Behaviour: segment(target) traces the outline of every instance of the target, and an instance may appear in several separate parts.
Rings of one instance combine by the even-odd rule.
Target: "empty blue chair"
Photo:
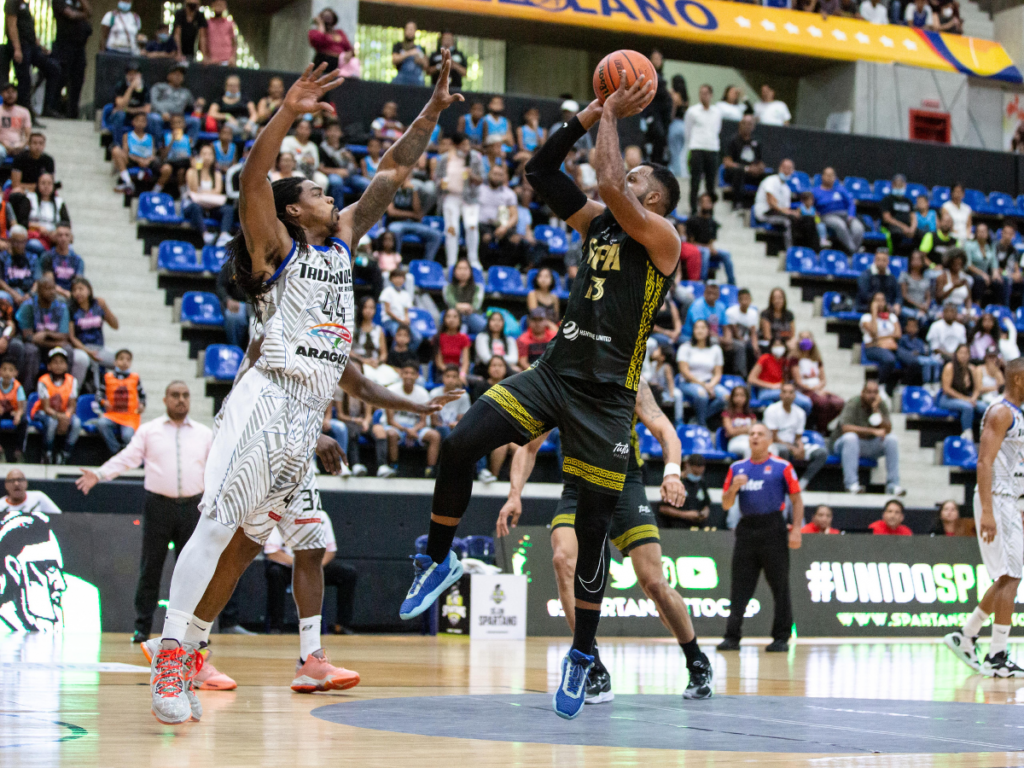
[[[101,119],[101,129],[108,131],[113,132],[114,128],[113,124],[111,122],[111,117],[113,113],[115,105],[112,103],[104,105],[102,110]]]
[[[194,291],[189,291],[182,296],[181,315],[181,322],[195,325],[222,326],[224,322],[224,318],[218,297],[213,293]]]
[[[865,178],[852,176],[848,176],[842,182],[848,193],[856,200],[863,200],[871,198],[872,194],[872,189],[870,184]]]
[[[976,469],[978,457],[976,447],[973,441],[964,439],[958,436],[948,436],[943,443],[943,465],[968,469]]]
[[[844,252],[831,249],[824,249],[819,255],[822,267],[827,274],[839,276],[854,276],[857,274],[850,269],[846,254]]]
[[[916,198],[923,195],[927,198],[930,194],[927,187],[920,183],[908,182],[906,186],[906,196],[912,201],[916,201]]]
[[[724,460],[730,458],[731,454],[718,450],[715,446],[714,437],[707,428],[696,425],[682,425],[676,430],[682,444],[682,452],[684,456],[696,453],[701,455],[710,460]]]
[[[907,257],[893,256],[890,259],[889,268],[895,277],[899,278],[903,272],[905,272],[907,268]]]
[[[244,351],[237,346],[225,344],[213,344],[206,348],[204,359],[204,376],[220,381],[233,381],[244,357]]]
[[[641,454],[645,457],[661,458],[663,455],[663,450],[660,443],[642,423],[638,423],[636,428],[639,439],[639,445]]]
[[[727,308],[738,305],[738,287],[734,285],[726,283],[719,286],[720,294],[720,299]]]
[[[963,202],[976,211],[982,213],[988,213],[986,196],[980,190],[974,189],[966,189],[964,193],[964,198]]]
[[[786,270],[789,272],[794,272],[805,275],[821,275],[825,274],[825,269],[818,263],[818,254],[810,248],[792,246],[788,249],[786,255]]]
[[[467,557],[484,561],[493,564],[495,553],[494,539],[490,536],[482,535],[471,535],[463,538],[466,548],[466,553]]]
[[[153,223],[170,224],[180,224],[184,222],[183,218],[177,214],[174,201],[167,193],[146,192],[139,196],[137,216],[141,220]]]
[[[810,179],[807,173],[802,171],[794,171],[787,183],[793,193],[793,198],[798,198],[801,193],[807,190],[811,189],[811,184]]]
[[[446,283],[444,271],[443,267],[437,262],[426,260],[412,260],[409,265],[409,272],[413,275],[415,284],[419,288],[425,290],[443,290]]]
[[[568,250],[569,243],[564,231],[560,229],[546,225],[535,227],[534,233],[535,238],[546,245],[550,253],[554,255],[558,255],[565,254]]]
[[[874,253],[862,252],[854,255],[852,261],[852,270],[858,275],[867,269],[871,267],[874,261]]]
[[[445,229],[443,217],[439,216],[423,216],[422,223],[426,224],[434,230],[438,232],[444,233]]]
[[[416,307],[409,308],[410,327],[418,332],[425,338],[433,337],[437,332],[436,324],[432,316],[426,310]]]
[[[1007,319],[1014,323],[1014,317],[1009,308],[1002,305],[990,304],[985,307],[983,312],[992,314],[995,317],[1000,328],[1005,328],[1003,321]]]
[[[891,180],[879,179],[874,182],[872,189],[873,197],[880,200],[891,193]]]
[[[689,288],[693,291],[694,300],[703,297],[704,291],[704,283],[699,281],[681,281],[680,285],[683,287]]]
[[[487,285],[483,273],[478,267],[471,267],[474,282],[479,285]],[[454,265],[447,271],[447,278],[448,282],[453,282],[453,277]]]
[[[822,316],[828,318],[832,318],[840,320],[859,320],[861,313],[851,310],[840,310],[839,306],[844,302],[846,298],[842,293],[831,291],[825,293],[822,298]]]
[[[76,415],[79,419],[85,432],[91,434],[96,432],[96,425],[89,422],[98,418],[100,415],[95,407],[96,399],[95,395],[91,394],[84,394],[78,396],[76,407]],[[0,428],[7,428],[6,423],[11,420],[4,419],[0,424]],[[13,420],[11,423],[10,429],[14,428]]]
[[[202,250],[202,258],[204,270],[216,273],[220,271],[228,257],[225,246],[207,245]]]
[[[205,266],[198,257],[194,246],[187,242],[169,240],[161,242],[158,251],[158,269],[172,272],[187,273],[199,273],[205,271]]]
[[[1024,305],[1013,312],[1013,317],[1015,328],[1020,332],[1024,332]]]
[[[951,415],[950,411],[935,406],[932,394],[922,387],[916,386],[906,386],[902,395],[902,413],[907,414],[913,414],[922,416],[947,417]]]
[[[525,296],[529,291],[523,284],[521,272],[513,268],[498,266],[491,266],[487,272],[486,292],[512,296]]]
[[[35,392],[29,394],[26,403],[26,413],[31,414],[33,408],[39,399],[38,394]],[[30,425],[34,427],[39,431],[43,431],[45,428],[45,424],[39,417],[42,413],[41,408],[37,413],[37,418],[30,419]]]
[[[929,204],[931,208],[939,209],[944,203],[950,199],[950,187],[937,185],[932,188],[929,199]]]
[[[737,385],[745,384],[745,380],[741,377],[736,375],[729,375],[727,374],[722,376],[720,383],[723,387],[730,391]]]
[[[1016,206],[1018,211],[1018,215],[1024,216],[1024,194],[1022,194],[1017,196],[1016,201]]]
[[[988,212],[994,215],[1012,216],[1016,216],[1020,215],[1017,209],[1014,199],[1011,195],[1000,192],[994,192],[989,195],[987,202]]]

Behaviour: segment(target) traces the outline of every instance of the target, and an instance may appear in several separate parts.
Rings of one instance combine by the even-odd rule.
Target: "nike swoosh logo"
[[[607,534],[601,545],[601,553],[596,573],[591,579],[587,580],[578,575],[577,578],[582,587],[587,591],[593,593],[599,592],[604,587],[604,576],[605,568],[604,561],[606,548]],[[600,577],[601,581],[595,589],[590,586],[596,582]]]

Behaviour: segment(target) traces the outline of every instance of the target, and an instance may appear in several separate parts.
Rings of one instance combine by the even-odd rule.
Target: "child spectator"
[[[400,264],[390,272],[389,283],[380,294],[379,301],[383,309],[382,316],[383,326],[389,335],[394,336],[396,330],[399,325],[409,325],[411,321],[410,309],[413,305],[414,295],[411,290],[406,290],[407,271]],[[410,328],[412,336],[412,349],[418,349],[423,336]]]
[[[749,459],[751,455],[749,440],[749,434],[751,427],[757,423],[757,418],[750,408],[750,393],[745,385],[737,385],[731,391],[727,399],[726,407],[722,414],[722,421],[726,436],[728,440],[727,447],[728,452],[739,456],[741,460]]]
[[[132,117],[132,130],[124,135],[120,145],[113,146],[111,150],[112,160],[119,179],[114,191],[120,193],[135,193],[135,182],[130,171],[138,169],[138,178],[152,178],[156,156],[154,137],[147,132],[147,115],[143,112],[137,112]],[[169,169],[164,182],[170,178]]]
[[[469,370],[470,349],[472,343],[467,335],[461,332],[461,316],[456,308],[449,308],[444,313],[440,330],[436,338],[436,346],[435,363],[437,370],[446,370],[448,366],[457,366],[462,383],[466,383]]]
[[[370,128],[374,137],[379,139],[387,148],[405,132],[405,125],[397,118],[398,112],[398,103],[393,101],[388,101],[382,107],[380,115],[371,122]]]
[[[391,273],[402,264],[402,257],[399,251],[396,234],[389,230],[384,230],[377,238],[374,244],[373,257],[376,261],[384,279],[388,279]]]
[[[207,20],[207,50],[204,56],[203,64],[236,66],[236,58],[237,44],[233,22],[227,15],[227,0],[213,0],[211,6],[214,16]]]
[[[31,114],[27,108],[17,104],[17,85],[6,81],[0,90],[4,102],[0,108],[0,159],[15,155],[25,149],[28,143],[32,123]]]
[[[376,137],[371,137],[367,142],[367,153],[360,162],[361,175],[368,180],[372,179],[376,172],[381,159],[382,149],[382,143],[380,139]]]
[[[135,432],[139,428],[141,416],[146,407],[146,394],[138,374],[131,371],[132,353],[126,349],[116,351],[114,367],[104,375],[104,387],[98,399],[104,413],[97,423],[97,428],[112,455],[116,454],[129,443]]]
[[[903,524],[904,518],[904,505],[895,498],[886,503],[880,520],[875,521],[869,525],[870,532],[875,535],[890,535],[911,536],[912,532],[910,528]]]
[[[673,507],[664,502],[660,505],[657,515],[658,526],[662,528],[681,528],[686,529],[705,523],[709,517],[711,500],[708,486],[704,476],[706,467],[705,458],[698,453],[685,457],[683,482],[686,492],[686,498],[681,508]]]
[[[163,144],[161,151],[162,162],[160,176],[153,192],[162,192],[165,185],[169,183],[173,176],[179,186],[183,185],[184,177],[192,162],[192,140],[186,133],[185,127],[186,123],[184,115],[173,115],[170,120],[170,129],[164,133]]]
[[[936,212],[930,209],[928,195],[918,195],[915,201],[915,205],[917,218],[917,235],[919,239],[926,233],[930,232],[934,233],[937,229],[937,219]]]
[[[519,365],[521,370],[525,370],[544,355],[549,343],[553,340],[558,332],[548,320],[547,312],[541,306],[530,311],[527,330],[517,339],[519,350]]]
[[[815,199],[814,192],[810,190],[806,190],[800,194],[800,203],[798,211],[800,217],[813,220],[815,230],[817,234],[819,242],[819,247],[828,241],[827,229],[821,218],[817,213],[815,206]],[[809,230],[809,226],[804,227]]]
[[[549,320],[557,325],[560,318],[560,302],[558,296],[553,293],[557,284],[552,270],[547,267],[541,267],[535,277],[533,286],[527,295],[527,306],[529,310],[540,308],[545,311]]]
[[[484,330],[487,322],[483,315],[479,314],[484,296],[484,287],[475,282],[472,269],[468,261],[464,258],[457,261],[452,273],[452,281],[446,284],[443,291],[443,297],[447,307],[458,312],[465,330],[471,334],[479,334]]]
[[[910,317],[905,320],[903,333],[898,343],[898,348],[916,356],[921,370],[922,383],[933,383],[939,381],[943,361],[940,355],[931,354],[928,343],[919,337],[919,323],[917,317]],[[911,380],[910,384],[917,384]]]
[[[29,216],[29,240],[27,244],[28,251],[40,254],[53,245],[53,236],[57,227],[62,224],[70,225],[70,218],[63,200],[56,192],[53,175],[44,173],[39,176],[35,191],[25,194],[31,206]]]
[[[360,437],[364,437],[375,446],[377,467],[387,466],[387,438],[376,439],[373,433],[373,410],[364,402],[345,393],[341,410],[337,410],[338,417],[347,427],[348,438],[347,455],[353,476],[359,477],[367,475],[367,468],[361,457]]]
[[[223,174],[216,168],[214,149],[208,144],[202,146],[197,156],[193,159],[192,166],[186,173],[186,191],[182,198],[182,215],[197,231],[201,233],[206,244],[212,244],[218,236],[213,232],[206,232],[205,220],[207,215],[211,215],[221,220],[220,234],[229,236],[233,221],[233,206],[227,204],[227,198],[223,190]]]
[[[517,341],[514,337],[505,334],[505,318],[501,312],[493,310],[488,313],[485,329],[477,334],[474,345],[478,366],[486,365],[495,357],[501,358],[511,372],[519,372],[519,353]]]
[[[22,463],[26,443],[29,421],[26,415],[26,396],[23,386],[16,379],[17,367],[12,360],[4,360],[0,365],[0,419],[11,419],[15,426],[15,445],[13,453],[13,462]]]
[[[458,399],[445,405],[441,410],[432,417],[432,424],[435,430],[439,433],[442,440],[446,437],[468,411],[470,407],[470,399],[468,393],[464,392]],[[442,379],[442,385],[434,388],[428,393],[432,399],[461,388],[464,384],[457,365],[449,365],[444,368]]]
[[[85,266],[82,258],[72,250],[71,245],[73,237],[69,224],[61,223],[57,227],[53,237],[53,248],[42,255],[36,262],[36,269],[35,280],[39,279],[45,274],[52,275],[57,286],[58,294],[68,300],[71,296],[72,282],[74,278],[83,274]]]
[[[218,135],[218,139],[213,146],[215,157],[215,166],[222,174],[226,173],[237,161],[238,147],[234,140],[234,135],[231,126],[225,123],[219,127]]]
[[[91,359],[90,367],[93,372],[95,388],[99,392],[101,383],[100,367],[112,368],[115,363],[114,353],[104,346],[103,324],[105,323],[115,330],[119,328],[119,320],[110,309],[105,300],[94,296],[91,284],[85,277],[77,276],[71,280],[71,322],[69,326],[69,335],[72,346],[87,353]]]
[[[379,438],[381,430],[387,438],[390,466],[384,465],[378,468],[378,477],[388,477],[396,475],[400,444],[409,447],[421,446],[427,449],[425,477],[430,478],[434,477],[440,449],[441,438],[439,432],[428,425],[428,416],[411,412],[386,410],[386,426],[375,424],[374,435]],[[419,375],[418,365],[407,363],[400,369],[401,382],[391,385],[388,390],[401,395],[419,405],[426,404],[430,398],[425,389],[416,382]]]
[[[27,230],[19,224],[11,227],[8,233],[8,250],[1,254],[3,276],[0,280],[0,290],[6,291],[12,297],[15,307],[20,306],[34,289],[36,281],[36,256],[27,252],[28,234]]]
[[[161,24],[157,27],[155,36],[145,43],[144,54],[146,58],[157,59],[177,59],[179,54],[177,42],[171,34],[170,26],[166,24]]]
[[[387,357],[390,366],[399,371],[405,366],[412,364],[418,368],[418,355],[412,347],[412,332],[408,325],[398,325],[394,333],[392,345]]]
[[[387,386],[398,381],[398,373],[388,363],[388,353],[384,331],[374,320],[377,307],[377,303],[372,296],[364,296],[360,301],[357,313],[357,320],[354,330],[350,358],[361,367],[363,375],[381,386]]]
[[[47,372],[39,378],[37,392],[39,399],[33,408],[31,418],[40,418],[45,426],[43,436],[43,464],[67,464],[81,429],[81,423],[76,414],[78,391],[78,381],[68,373],[67,353],[60,347],[55,347],[48,352]],[[61,449],[55,452],[56,439],[59,435],[63,438]]]

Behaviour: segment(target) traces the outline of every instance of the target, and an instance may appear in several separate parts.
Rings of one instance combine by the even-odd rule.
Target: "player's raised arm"
[[[678,184],[670,174],[659,174],[651,164],[625,171],[617,127],[620,118],[639,114],[650,100],[656,84],[642,76],[627,88],[623,77],[618,88],[605,100],[593,160],[597,176],[600,196],[625,232],[645,247],[654,265],[665,275],[672,274],[679,259],[681,244],[674,227],[666,217],[672,213],[678,201]]]
[[[383,156],[371,182],[358,201],[344,210],[339,221],[339,236],[343,240],[354,245],[384,215],[398,190],[412,171],[427,145],[441,113],[453,103],[464,101],[462,94],[449,92],[449,76],[451,69],[451,56],[448,50],[444,48],[440,73],[433,94],[416,119]]]
[[[648,383],[641,377],[638,391],[635,412],[638,418],[657,440],[662,447],[665,471],[661,488],[662,500],[675,507],[681,507],[686,498],[686,491],[681,479],[682,448],[680,440],[671,421],[658,405]]]
[[[592,220],[603,212],[605,205],[588,199],[572,179],[560,170],[569,153],[575,145],[601,117],[603,108],[595,99],[582,111],[549,136],[547,140],[525,165],[526,177],[539,196],[557,216],[585,237]]]
[[[237,277],[241,286],[249,292],[271,276],[291,248],[292,239],[277,210],[268,173],[273,169],[283,140],[299,115],[334,109],[322,100],[325,94],[342,83],[343,79],[337,70],[323,75],[326,64],[322,65],[315,70],[309,65],[298,80],[289,89],[278,111],[259,135],[239,176],[240,191],[239,210],[242,238],[232,244],[232,257],[235,261]]]
[[[1013,422],[1013,413],[1007,405],[998,405],[989,409],[986,415],[978,449],[977,472],[977,489],[981,505],[980,536],[987,543],[992,542],[997,533],[996,521],[994,515],[992,493],[993,465],[1008,430]]]

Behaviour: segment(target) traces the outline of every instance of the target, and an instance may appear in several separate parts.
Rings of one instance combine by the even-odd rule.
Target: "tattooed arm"
[[[448,86],[451,63],[450,53],[444,49],[440,75],[432,97],[417,118],[384,155],[370,184],[357,202],[343,210],[339,218],[338,231],[339,238],[355,247],[364,234],[384,215],[398,190],[412,171],[428,144],[430,136],[442,111],[455,102],[465,100],[461,94],[450,94]]]
[[[638,391],[635,414],[662,446],[664,462],[666,466],[671,465],[680,466],[682,462],[681,443],[671,421],[660,408],[650,387],[645,380],[641,379]],[[677,508],[685,501],[686,493],[679,474],[675,472],[664,476],[661,491],[662,500]]]

